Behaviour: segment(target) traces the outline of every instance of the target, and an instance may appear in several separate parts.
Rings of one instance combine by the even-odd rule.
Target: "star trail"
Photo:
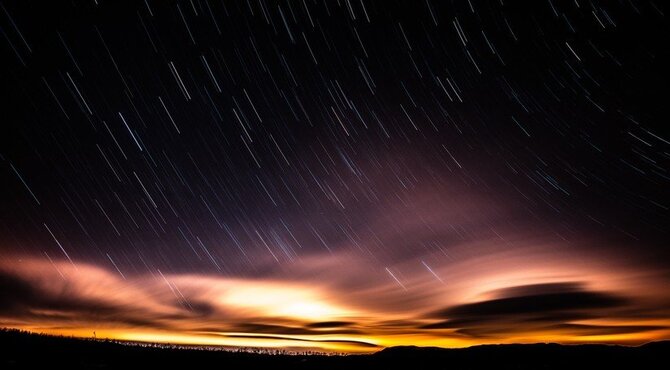
[[[373,1],[369,0],[229,1],[144,1],[133,2],[85,1],[66,2],[2,1],[0,15],[3,87],[0,159],[0,326],[46,333],[142,341],[251,347],[311,348],[325,351],[366,352],[390,345],[408,344],[458,347],[484,343],[539,342],[637,344],[670,337],[669,163],[670,143],[665,124],[669,34],[664,3],[649,1]]]

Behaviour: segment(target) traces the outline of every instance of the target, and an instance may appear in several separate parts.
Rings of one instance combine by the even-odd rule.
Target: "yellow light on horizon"
[[[152,330],[112,329],[97,330],[95,338],[103,340],[109,339],[113,340],[153,344],[196,346],[207,346],[229,348],[303,349],[329,352],[366,353],[378,351],[380,347],[360,345],[354,342],[358,341],[371,342],[365,338],[342,336],[320,336],[316,339],[312,336],[302,336],[288,335],[274,338],[252,333],[194,333],[164,332]],[[15,327],[33,333],[93,339],[94,330],[89,328],[67,329],[60,328],[56,329],[35,327]]]
[[[351,311],[333,304],[317,293],[311,290],[303,288],[282,286],[278,284],[266,284],[260,285],[247,285],[243,287],[229,289],[221,296],[220,300],[224,305],[236,307],[245,310],[254,311],[269,317],[286,317],[304,320],[326,320],[351,315]]]

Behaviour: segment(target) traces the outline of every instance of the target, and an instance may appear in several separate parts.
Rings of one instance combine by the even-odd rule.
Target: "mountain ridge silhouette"
[[[140,343],[132,344],[109,340],[52,336],[5,329],[0,331],[0,368],[7,369],[66,367],[70,369],[113,368],[143,368],[210,366],[215,365],[219,368],[272,369],[373,369],[377,368],[442,369],[619,369],[627,368],[640,369],[662,369],[666,365],[670,351],[670,341],[651,342],[638,346],[629,346],[598,344],[565,345],[554,343],[520,344],[492,344],[461,348],[405,346],[388,347],[374,353],[336,356],[319,353],[254,353],[243,351],[207,350],[211,347],[157,345]]]

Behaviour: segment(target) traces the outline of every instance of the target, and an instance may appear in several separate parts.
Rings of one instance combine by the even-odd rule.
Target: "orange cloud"
[[[488,274],[468,273],[465,264],[452,264],[449,271],[435,267],[433,272],[444,277],[442,282],[435,279],[406,279],[407,290],[399,289],[394,281],[368,286],[362,282],[356,291],[333,283],[319,285],[314,277],[309,282],[275,278],[255,279],[232,278],[210,275],[158,273],[126,277],[93,265],[32,258],[5,260],[0,264],[0,323],[4,326],[43,332],[90,337],[94,331],[101,337],[142,341],[232,346],[305,348],[335,351],[373,351],[382,346],[409,344],[448,346],[466,346],[479,343],[534,342],[540,341],[634,343],[670,337],[670,312],[650,297],[644,297],[629,288],[614,290],[619,275],[608,276],[592,266],[590,275],[573,268],[570,274],[557,260],[543,268],[521,268],[521,256],[507,256],[504,260],[507,268],[492,268]],[[339,257],[331,256],[321,263],[324,275],[330,275]],[[477,262],[479,268],[491,267],[486,258]],[[630,272],[625,272],[631,285],[634,280]],[[358,271],[353,262],[348,271]]]

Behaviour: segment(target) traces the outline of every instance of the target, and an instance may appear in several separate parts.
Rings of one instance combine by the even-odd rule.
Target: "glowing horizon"
[[[649,277],[639,276],[619,263],[620,272],[612,274],[600,269],[594,260],[587,270],[566,269],[567,264],[558,261],[524,270],[503,268],[485,274],[468,271],[478,277],[463,276],[456,278],[467,266],[451,266],[449,272],[437,267],[425,272],[423,278],[405,281],[403,290],[392,277],[386,283],[375,287],[375,296],[367,288],[364,294],[350,292],[346,295],[338,288],[288,279],[230,278],[198,274],[162,274],[129,276],[88,264],[60,260],[46,261],[34,258],[15,258],[11,264],[7,258],[0,265],[0,271],[6,287],[9,280],[16,287],[31,287],[31,293],[17,289],[17,295],[13,296],[14,314],[0,316],[2,326],[42,333],[90,338],[95,330],[97,338],[161,343],[239,347],[287,348],[342,352],[372,352],[388,346],[407,345],[464,347],[481,344],[554,342],[567,344],[584,343],[638,344],[670,337],[668,312],[656,312],[656,318],[647,314],[667,293],[662,286],[642,294],[638,286],[651,287]],[[508,257],[504,264],[537,263],[526,257]],[[338,261],[321,261],[321,265],[337,269]],[[398,299],[406,301],[405,308],[397,305]],[[330,255],[314,258],[337,259]],[[427,297],[424,291],[433,289],[433,293]],[[444,280],[451,281],[451,287],[445,286]],[[497,307],[501,312],[487,312]],[[358,297],[361,301],[352,301],[350,297]]]

